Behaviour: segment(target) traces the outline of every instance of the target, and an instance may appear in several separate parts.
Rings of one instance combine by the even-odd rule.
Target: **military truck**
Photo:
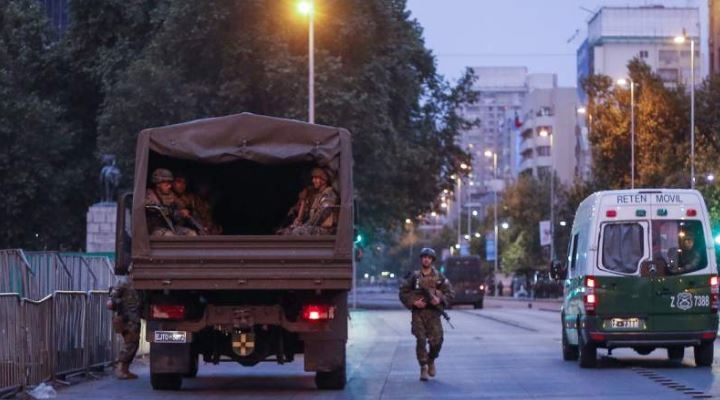
[[[455,296],[451,301],[451,306],[463,304],[471,304],[476,309],[482,309],[484,305],[484,298],[486,291],[486,283],[487,273],[483,270],[479,256],[455,256],[445,259],[441,269],[446,277],[449,279],[455,292]]]
[[[348,130],[285,119],[243,113],[142,130],[137,139],[133,192],[122,197],[118,208],[117,231],[116,274],[129,276],[142,297],[147,340],[150,344],[151,386],[157,390],[178,390],[184,378],[195,377],[201,356],[205,363],[236,362],[244,366],[253,366],[263,361],[273,361],[283,365],[302,353],[305,371],[314,371],[316,386],[321,389],[342,389],[346,381],[346,346],[348,326],[348,294],[353,280],[353,199],[351,139]],[[151,175],[159,167],[185,176],[190,188],[202,188],[212,209],[212,217],[222,229],[222,233],[188,236],[152,236],[148,229],[149,212],[145,206],[146,193],[152,187]],[[277,230],[285,224],[288,211],[298,199],[298,193],[309,184],[311,171],[320,166],[331,175],[331,182],[338,195],[335,233],[319,235],[278,235]]]

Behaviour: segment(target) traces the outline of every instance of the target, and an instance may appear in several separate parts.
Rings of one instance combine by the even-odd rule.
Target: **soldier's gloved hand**
[[[413,302],[413,306],[417,308],[422,309],[426,307],[426,303],[424,299],[425,298],[418,298]]]
[[[190,212],[188,209],[184,208],[179,210],[179,213],[182,218],[186,218],[190,217]]]
[[[432,305],[436,305],[440,304],[441,300],[437,295],[432,295],[431,298],[431,303]]]

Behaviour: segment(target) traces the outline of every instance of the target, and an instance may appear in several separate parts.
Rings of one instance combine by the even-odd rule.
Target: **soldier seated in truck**
[[[312,185],[316,194],[310,203],[307,221],[291,229],[291,234],[300,235],[330,235],[335,234],[337,219],[338,196],[332,186],[331,175],[327,169],[316,167],[311,171]]]
[[[190,216],[190,212],[178,199],[172,190],[172,186],[174,179],[172,172],[169,169],[159,168],[152,173],[152,181],[153,187],[147,190],[145,198],[145,207],[147,211],[148,229],[151,236],[197,236],[198,233],[194,230],[180,225],[182,221]]]
[[[282,225],[284,227],[277,230],[276,233],[280,235],[284,235],[291,234],[294,228],[298,227],[307,221],[309,217],[310,207],[316,194],[316,191],[313,185],[308,185],[301,190],[298,194],[297,202],[289,209]]]

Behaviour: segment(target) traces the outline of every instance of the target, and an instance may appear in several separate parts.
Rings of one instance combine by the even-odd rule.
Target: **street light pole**
[[[694,54],[694,40],[690,38],[690,44],[691,52],[690,56],[691,74],[691,86],[690,90],[691,98],[690,133],[691,137],[691,162],[690,160],[691,168],[691,189],[695,189],[695,167],[694,163],[695,155],[695,109],[695,101],[694,97],[695,91]]]
[[[551,262],[554,258],[554,177],[555,173],[554,168],[553,145],[553,135],[549,130],[543,129],[540,133],[541,136],[547,136],[549,140],[550,150],[550,164],[549,168],[550,180],[550,237],[550,253],[549,255]]]
[[[314,0],[304,0],[297,4],[299,12],[308,16],[308,97],[308,122],[314,124],[315,120],[314,109]]]
[[[309,103],[308,106],[308,119],[309,123],[314,124],[315,120],[314,105],[314,15],[313,2],[311,1],[310,11],[308,15],[309,27],[309,45],[308,43],[309,51],[309,65],[308,88]]]
[[[690,138],[691,142],[690,146],[691,154],[690,160],[691,176],[691,189],[695,189],[695,108],[695,64],[695,40],[687,36],[687,34],[683,28],[683,35],[674,38],[675,43],[683,44],[688,39],[690,42],[690,73],[691,77],[690,92],[691,101],[690,116]]]
[[[495,287],[493,291],[494,295],[498,297],[498,262],[499,258],[498,245],[498,234],[497,211],[498,206],[497,193],[497,152],[490,152],[489,150],[485,152],[485,156],[488,157],[492,156],[493,160],[493,176],[494,180],[493,185],[493,193],[494,205],[493,210],[494,232],[494,277],[495,275],[494,283]]]
[[[635,85],[634,81],[630,77],[625,79],[620,79],[616,82],[621,85],[624,85],[629,82],[631,101],[630,107],[631,115],[630,119],[631,125],[631,188],[635,189],[634,188],[635,172],[635,115],[634,111],[635,107],[634,90]]]

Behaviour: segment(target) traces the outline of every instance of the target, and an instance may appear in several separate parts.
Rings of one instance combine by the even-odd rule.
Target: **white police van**
[[[564,279],[564,301],[561,309],[562,323],[562,351],[564,360],[579,360],[580,367],[595,367],[598,349],[631,348],[643,356],[658,348],[666,348],[669,360],[682,361],[686,347],[693,347],[695,364],[699,366],[710,366],[713,361],[713,345],[718,329],[718,274],[708,212],[700,192],[684,189],[635,189],[596,192],[583,201],[576,212],[566,261],[553,263],[553,272],[558,279]]]

